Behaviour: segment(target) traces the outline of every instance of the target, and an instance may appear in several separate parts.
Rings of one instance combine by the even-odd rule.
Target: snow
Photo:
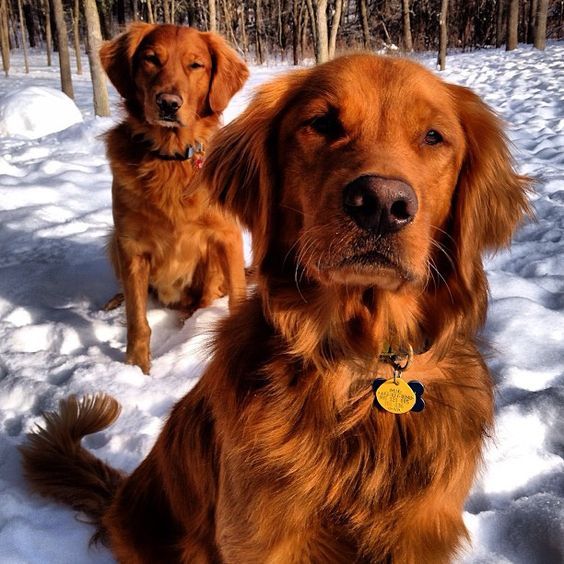
[[[22,57],[14,56],[11,77],[0,82],[0,563],[97,564],[114,562],[107,549],[87,547],[92,528],[78,521],[72,511],[29,493],[23,481],[17,446],[40,419],[42,411],[55,408],[59,399],[74,393],[79,395],[101,390],[115,396],[123,406],[122,415],[110,429],[85,439],[86,447],[115,466],[130,472],[150,449],[172,404],[193,386],[207,361],[206,343],[214,322],[227,312],[225,299],[198,313],[181,328],[174,313],[151,303],[148,315],[153,332],[151,345],[154,359],[151,378],[143,376],[138,368],[123,364],[125,336],[123,309],[105,313],[99,308],[118,289],[104,252],[105,237],[111,224],[110,175],[100,135],[120,117],[94,119],[88,74],[73,77],[77,105],[82,117],[64,123],[62,132],[52,128],[72,116],[75,106],[67,99],[61,111],[50,105],[62,103],[62,94],[50,95],[60,87],[57,69],[44,66],[44,55],[34,53],[29,76],[23,73]],[[486,261],[491,290],[489,317],[484,332],[494,352],[487,359],[497,385],[497,425],[486,451],[483,469],[473,488],[464,516],[473,544],[459,560],[460,564],[564,562],[564,345],[564,43],[552,43],[544,53],[523,46],[516,51],[489,50],[449,56],[443,78],[472,87],[506,119],[520,171],[538,178],[537,192],[532,198],[538,221],[526,223],[516,234],[512,248]],[[252,78],[226,111],[226,122],[242,111],[254,86],[289,68],[281,64],[252,68]],[[38,112],[30,118],[23,95]],[[433,69],[434,55],[419,59]],[[118,95],[112,90],[112,103],[117,107]]]
[[[60,91],[52,88],[35,86],[30,86],[6,92],[0,99],[0,136],[6,136],[23,137],[27,139],[35,139],[64,130],[72,125],[83,122],[82,114],[72,99]]]

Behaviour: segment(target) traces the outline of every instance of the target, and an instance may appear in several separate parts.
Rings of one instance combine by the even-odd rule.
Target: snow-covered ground
[[[60,398],[102,390],[114,395],[123,405],[122,417],[109,430],[85,439],[86,446],[118,468],[131,471],[150,449],[172,404],[194,385],[207,359],[203,345],[215,320],[226,313],[226,301],[199,312],[181,328],[173,312],[151,305],[153,367],[151,377],[143,376],[139,369],[123,364],[125,336],[123,309],[104,314],[99,308],[118,288],[104,254],[105,235],[111,223],[110,176],[100,135],[118,118],[94,119],[87,68],[83,77],[74,76],[76,100],[85,120],[64,130],[35,140],[27,134],[66,110],[45,109],[44,115],[22,123],[19,136],[11,128],[0,135],[0,563],[71,564],[114,562],[107,549],[87,547],[92,528],[76,520],[73,512],[29,493],[22,478],[17,446],[40,419],[41,411],[55,408]],[[489,362],[497,384],[497,428],[486,454],[484,469],[467,503],[465,517],[474,544],[462,560],[466,563],[564,563],[564,290],[564,43],[551,44],[544,53],[525,47],[511,53],[495,50],[449,56],[443,78],[472,87],[507,120],[520,171],[539,178],[534,203],[538,222],[525,224],[517,234],[511,250],[487,261],[492,300],[485,332],[497,353]],[[28,106],[13,93],[26,86],[60,88],[57,68],[46,69],[43,55],[34,53],[29,76],[24,74],[21,58],[14,55],[11,77],[0,79],[0,121],[4,120],[7,94],[13,109]],[[228,121],[242,110],[253,87],[288,67],[256,67],[244,92],[235,98],[225,114]],[[434,56],[420,59],[432,68]],[[117,107],[117,95],[112,91],[112,100]]]

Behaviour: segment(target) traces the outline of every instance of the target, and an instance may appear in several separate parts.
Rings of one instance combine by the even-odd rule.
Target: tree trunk
[[[249,49],[247,36],[246,29],[245,6],[240,4],[238,8],[239,16],[239,24],[241,32],[242,45],[243,53],[247,54]]]
[[[163,12],[164,22],[165,24],[169,24],[171,23],[171,19],[170,8],[169,0],[163,0]]]
[[[526,28],[527,32],[526,41],[527,43],[532,44],[534,41],[535,34],[537,13],[538,7],[538,0],[531,0],[529,6],[529,15]]]
[[[152,24],[155,23],[155,20],[153,12],[152,1],[150,0],[146,0],[147,11],[147,15],[148,23]]]
[[[341,21],[343,4],[343,0],[336,0],[335,5],[335,13],[333,19],[329,43],[329,57],[330,59],[334,58],[336,49],[336,42],[338,31]]]
[[[298,66],[299,62],[299,56],[298,52],[299,48],[299,23],[300,13],[298,5],[298,0],[292,0],[292,10],[291,14],[292,22],[292,44],[293,64]]]
[[[316,64],[327,62],[329,58],[328,30],[327,19],[327,0],[317,0],[316,11],[317,36],[318,40],[316,46]]]
[[[215,0],[209,0],[209,31],[216,32],[217,32],[216,13],[216,4]]]
[[[534,38],[534,47],[541,50],[544,50],[546,45],[547,11],[548,11],[548,0],[538,0],[538,5],[536,17],[536,22]]]
[[[69,98],[74,99],[68,43],[67,30],[64,15],[62,0],[53,0],[53,7],[57,32],[57,37],[61,82],[61,89]]]
[[[402,21],[403,41],[403,45],[404,51],[409,52],[413,52],[413,45],[411,32],[410,13],[409,0],[402,0]]]
[[[139,19],[139,11],[138,0],[132,0],[132,15],[133,21],[138,21]]]
[[[26,33],[22,4],[22,0],[18,0],[17,5],[18,3],[18,9],[20,28],[21,38],[23,47],[25,72],[27,75],[29,72],[29,66],[28,51]]]
[[[312,0],[306,0],[306,2],[309,18],[311,25],[312,39],[314,47],[317,45],[317,29],[315,12],[313,8]]]
[[[9,37],[8,14],[8,8],[7,6],[8,0],[0,0],[0,45],[3,69],[6,77],[8,77],[10,66],[10,52]]]
[[[507,34],[506,51],[514,50],[517,46],[518,42],[518,27],[519,5],[519,0],[510,0],[508,13],[507,20]]]
[[[45,39],[46,45],[47,65],[50,66],[52,65],[51,52],[52,54],[52,37],[51,24],[50,9],[49,0],[42,0],[42,6],[44,14],[45,20]]]
[[[447,46],[448,36],[447,20],[448,14],[448,8],[449,0],[441,0],[441,9],[439,23],[439,42],[438,65],[441,71],[446,69],[446,65]]]
[[[107,86],[104,72],[102,68],[99,56],[99,51],[102,41],[102,37],[99,16],[96,4],[96,0],[84,0],[84,10],[86,22],[87,34],[87,54],[89,62],[90,72],[93,88],[93,99],[95,115],[100,116],[109,116],[110,112]]]
[[[504,37],[503,31],[504,17],[504,5],[506,0],[497,0],[496,21],[496,48],[498,48],[503,44],[504,40],[503,35]]]
[[[264,50],[264,46],[262,41],[263,29],[262,15],[261,4],[260,0],[256,0],[255,7],[255,25],[256,47],[256,57],[258,64],[263,64],[265,61]]]
[[[36,48],[36,38],[35,40],[36,33],[35,26],[34,13],[31,4],[23,4],[23,10],[24,20],[26,28],[29,45],[30,48]]]
[[[368,22],[368,16],[366,0],[358,0],[358,4],[361,21],[362,25],[363,43],[365,49],[370,49],[370,32]]]
[[[72,10],[73,41],[76,60],[77,74],[82,76],[81,48],[80,50],[80,32],[79,19],[80,13],[79,0],[74,0],[74,6]]]

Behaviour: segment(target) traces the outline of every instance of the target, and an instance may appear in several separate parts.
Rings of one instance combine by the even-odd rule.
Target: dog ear
[[[212,75],[209,96],[209,106],[214,113],[220,113],[224,111],[234,94],[239,91],[249,76],[249,71],[245,63],[223,38],[217,34],[208,32],[203,34],[208,43],[212,60]]]
[[[479,97],[467,88],[455,85],[448,85],[465,135],[466,151],[452,204],[449,234],[449,239],[445,241],[452,262],[446,267],[451,271],[444,289],[435,296],[432,307],[434,318],[443,318],[441,332],[445,331],[450,325],[450,335],[466,330],[472,334],[484,323],[487,303],[487,282],[482,262],[482,254],[487,251],[495,251],[509,244],[514,230],[525,215],[532,215],[528,197],[533,181],[516,173],[501,121]]]
[[[528,197],[532,184],[531,179],[516,173],[506,137],[500,120],[482,100],[468,88],[449,84],[466,138],[466,154],[458,181],[453,212],[452,235],[456,243],[455,258],[461,278],[471,289],[472,269],[484,251],[494,251],[509,244],[514,231],[525,214],[532,215]]]
[[[141,22],[135,22],[129,26],[127,30],[112,40],[104,42],[100,48],[99,54],[102,65],[110,80],[123,98],[127,100],[131,100],[135,98],[135,87],[132,74],[132,62],[135,52],[146,35],[156,27],[154,24],[148,24]]]
[[[259,265],[265,256],[269,245],[270,227],[270,217],[272,212],[274,185],[276,181],[274,165],[277,127],[275,122],[281,117],[290,94],[295,91],[299,82],[306,71],[301,71],[275,80],[261,87],[245,111],[237,118],[221,129],[213,138],[202,170],[202,175],[209,188],[211,200],[218,203],[239,218],[252,233],[254,262]]]

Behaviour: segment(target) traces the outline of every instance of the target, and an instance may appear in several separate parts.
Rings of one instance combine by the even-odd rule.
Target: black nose
[[[370,175],[365,175],[356,179],[345,187],[343,203],[345,212],[352,218],[359,227],[382,235],[399,231],[413,220],[418,210],[418,203],[416,194],[410,185],[400,180]]]
[[[170,115],[175,114],[182,105],[183,101],[181,97],[175,94],[161,93],[156,96],[156,102],[162,114]]]

